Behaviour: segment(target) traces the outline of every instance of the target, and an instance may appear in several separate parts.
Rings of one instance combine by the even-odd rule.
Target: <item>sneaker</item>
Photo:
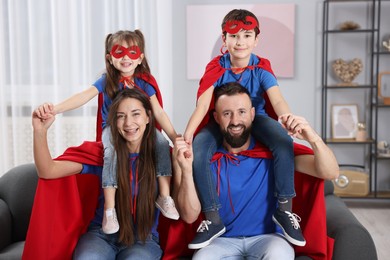
[[[102,229],[105,234],[111,234],[116,233],[119,229],[119,224],[118,222],[116,213],[115,208],[110,208],[105,210],[103,218]]]
[[[303,236],[299,223],[301,220],[299,216],[294,213],[291,213],[287,211],[281,211],[278,208],[273,216],[273,221],[282,228],[285,237],[290,243],[295,245],[298,246],[305,246],[306,242],[306,241]]]
[[[159,208],[162,214],[166,217],[171,219],[178,220],[179,218],[179,214],[176,208],[175,209],[175,204],[173,200],[170,196],[165,197],[159,196],[156,202],[155,203],[157,207],[158,208]]]
[[[195,237],[189,245],[188,243],[188,248],[191,249],[199,249],[204,247],[208,245],[216,238],[220,236],[224,233],[225,233],[226,229],[223,223],[217,224],[213,224],[211,221],[207,220],[203,220],[197,230],[197,233]]]

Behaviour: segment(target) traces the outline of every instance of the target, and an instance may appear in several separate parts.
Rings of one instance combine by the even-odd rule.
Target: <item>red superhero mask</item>
[[[238,33],[241,29],[247,30],[251,30],[259,26],[255,18],[247,15],[245,23],[239,20],[230,20],[225,23],[224,29],[227,33],[234,34]]]
[[[122,58],[127,55],[130,59],[135,60],[139,58],[141,54],[140,48],[139,47],[135,45],[128,48],[125,47],[120,45],[114,45],[111,50],[110,53],[113,57],[117,59]]]

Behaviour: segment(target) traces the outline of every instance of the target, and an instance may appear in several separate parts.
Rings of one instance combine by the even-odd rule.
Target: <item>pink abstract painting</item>
[[[221,23],[225,15],[232,9],[245,9],[254,13],[259,20],[261,33],[260,34],[259,43],[253,52],[259,56],[270,60],[275,75],[279,78],[292,78],[294,75],[294,45],[295,23],[295,4],[255,4],[251,5],[187,5],[187,78],[197,80],[202,76],[206,65],[212,58],[220,54],[220,49],[222,45],[221,33]]]

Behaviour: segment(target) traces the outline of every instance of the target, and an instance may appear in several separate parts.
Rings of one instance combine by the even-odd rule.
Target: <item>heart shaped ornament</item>
[[[361,72],[363,68],[363,65],[361,60],[357,58],[356,58],[351,61],[347,62],[342,59],[338,59],[333,62],[332,66],[334,71],[337,76],[343,83],[337,84],[340,85],[357,85],[357,83],[352,83],[352,82]]]

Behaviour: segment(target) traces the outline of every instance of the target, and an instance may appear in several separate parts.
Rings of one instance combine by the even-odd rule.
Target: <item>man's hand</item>
[[[32,124],[34,131],[47,131],[55,120],[55,116],[52,115],[47,118],[48,119],[43,119],[38,115],[37,110],[34,110],[32,114]]]

